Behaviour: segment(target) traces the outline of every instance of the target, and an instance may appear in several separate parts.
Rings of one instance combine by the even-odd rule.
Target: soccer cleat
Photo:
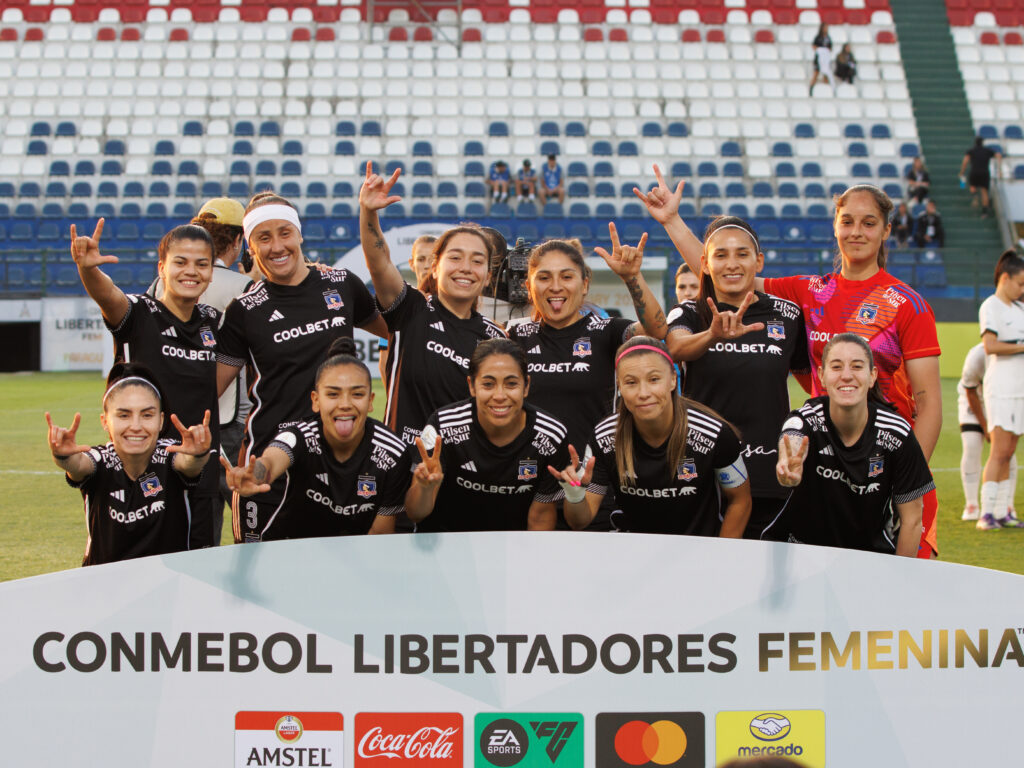
[[[977,521],[980,516],[980,510],[976,505],[968,504],[963,510],[961,518],[964,521]]]
[[[1019,519],[1014,510],[1009,510],[1006,516],[997,519],[997,522],[1000,527],[1007,528],[1019,528],[1024,527],[1024,522]]]
[[[1001,528],[999,523],[992,514],[983,514],[978,520],[975,527],[979,530],[997,530]]]

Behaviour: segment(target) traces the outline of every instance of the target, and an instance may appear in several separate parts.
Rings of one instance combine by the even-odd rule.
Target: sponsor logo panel
[[[341,768],[343,764],[343,715],[334,712],[260,711],[239,711],[235,717],[235,756],[234,765],[238,768],[252,768],[258,766],[317,766],[321,768]]]
[[[716,715],[716,763],[739,758],[748,758],[761,756],[790,758],[809,768],[825,768],[825,713],[820,710],[751,710],[747,711],[722,711]]]
[[[705,719],[702,712],[639,712],[635,713],[599,713],[596,719],[595,768],[627,768],[631,766],[671,766],[675,768],[705,768]]]
[[[406,768],[463,768],[463,719],[460,713],[357,713],[355,720],[355,766],[396,765]]]
[[[475,715],[475,747],[474,768],[518,766],[522,768],[583,768],[584,730],[582,714],[574,713],[489,713]]]

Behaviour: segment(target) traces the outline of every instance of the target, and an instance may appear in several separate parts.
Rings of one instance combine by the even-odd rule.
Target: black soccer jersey
[[[216,361],[233,366],[248,366],[249,395],[253,404],[246,430],[246,462],[250,455],[259,455],[285,422],[309,420],[313,416],[310,393],[314,388],[316,368],[324,359],[333,340],[342,336],[353,337],[353,326],[361,326],[373,320],[377,313],[370,293],[360,279],[343,269],[334,269],[323,273],[311,268],[306,278],[296,287],[261,281],[229,304],[220,335]]]
[[[65,476],[69,485],[81,491],[84,503],[88,536],[83,565],[95,565],[151,555],[188,550],[191,516],[189,492],[210,470],[209,460],[199,478],[188,478],[175,471],[171,464],[173,454],[167,453],[166,447],[175,443],[170,440],[160,440],[146,469],[135,481],[128,477],[112,444],[93,446],[87,454],[96,470],[80,483]]]
[[[218,349],[220,313],[206,304],[197,304],[188,322],[183,322],[161,302],[144,295],[128,295],[129,305],[127,313],[117,326],[108,325],[115,340],[115,360],[119,362],[135,362],[143,364],[151,370],[163,390],[166,401],[163,405],[166,426],[175,434],[169,416],[174,413],[186,427],[202,424],[205,410],[210,410],[211,454],[219,451],[219,428],[215,357]],[[205,496],[215,497],[219,494],[217,473],[207,472],[197,491]]]
[[[715,342],[702,357],[686,362],[685,396],[707,406],[723,416],[740,431],[744,461],[750,473],[751,493],[753,497],[785,498],[787,492],[776,483],[775,469],[779,429],[790,409],[787,377],[790,371],[805,372],[810,369],[804,323],[800,307],[785,299],[757,292],[758,300],[749,307],[743,318],[744,324],[765,323],[765,329],[750,332],[734,340]],[[707,331],[707,325],[701,321],[695,302],[688,301],[675,306],[667,316],[670,330],[681,329],[691,333]],[[718,302],[719,311],[735,311],[736,307]]]
[[[269,446],[285,451],[293,463],[287,472],[287,489],[283,504],[284,514],[271,517],[262,533],[262,540],[324,536],[367,534],[377,515],[394,516],[403,511],[405,494],[410,482],[409,457],[404,444],[380,422],[367,418],[364,435],[354,453],[344,463],[336,460],[323,434],[321,421],[317,420],[286,424]]]
[[[474,311],[468,319],[459,318],[443,306],[436,296],[426,297],[406,283],[401,293],[391,306],[381,309],[389,329],[389,351],[386,373],[389,387],[385,423],[410,446],[429,416],[437,409],[468,396],[467,376],[469,360],[476,346],[483,339],[505,337],[505,333],[498,325]]]
[[[596,423],[612,410],[615,390],[615,355],[633,321],[622,318],[603,318],[589,314],[568,327],[556,329],[539,322],[518,323],[509,329],[509,337],[521,345],[526,353],[531,381],[528,399],[533,405],[557,416],[567,426],[570,443],[582,453]]]
[[[926,460],[909,423],[896,412],[870,401],[867,427],[855,446],[846,447],[838,436],[829,414],[829,397],[810,398],[804,406],[790,414],[783,426],[782,433],[809,437],[809,452],[804,464],[801,484],[794,488],[779,517],[765,532],[763,538],[891,553],[895,551],[895,510],[891,504],[905,503],[923,496],[935,487]]]
[[[477,418],[475,400],[466,400],[440,409],[431,415],[423,432],[423,439],[428,448],[433,447],[435,434],[442,436],[441,463],[444,476],[432,513],[417,525],[417,531],[465,531],[526,530],[529,509],[533,501],[554,503],[563,497],[562,489],[548,470],[548,464],[562,470],[569,462],[566,428],[561,422],[525,402],[523,407],[527,417],[526,426],[517,438],[505,446],[495,446],[485,436]],[[419,463],[418,453],[413,453],[415,465]]]
[[[681,534],[717,537],[721,527],[722,508],[716,470],[730,467],[740,455],[740,443],[732,429],[725,423],[701,410],[687,407],[687,454],[673,472],[668,469],[666,455],[667,443],[656,447],[648,445],[634,428],[633,438],[636,478],[634,483],[626,483],[619,477],[615,457],[615,438],[618,416],[613,414],[596,425],[591,442],[596,458],[592,479],[587,491],[606,494],[613,489],[619,509],[611,518],[613,529],[630,532]]]

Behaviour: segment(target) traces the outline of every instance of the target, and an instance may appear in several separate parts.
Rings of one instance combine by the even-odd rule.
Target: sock
[[[992,481],[985,481],[981,487],[981,515],[991,515],[995,517],[997,491],[999,483]]]
[[[1009,492],[1007,504],[1008,510],[1015,511],[1015,505],[1014,500],[1017,478],[1017,461],[1015,455],[1011,457],[1009,468],[1009,474],[1007,482],[1009,483]]]
[[[1005,518],[1008,510],[1008,503],[1011,486],[1008,480],[997,482],[997,488],[994,503],[995,516],[997,520]]]
[[[960,466],[960,472],[966,505],[977,507],[979,499],[979,488],[981,477],[981,461],[983,438],[982,434],[977,432],[961,432],[962,446],[962,456]]]

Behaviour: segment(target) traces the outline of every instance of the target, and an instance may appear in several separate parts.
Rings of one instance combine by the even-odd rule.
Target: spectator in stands
[[[529,159],[523,159],[522,168],[517,172],[516,189],[517,195],[524,200],[532,201],[537,193],[537,174]]]
[[[988,217],[990,207],[989,190],[991,181],[990,170],[990,162],[994,157],[997,162],[997,178],[998,176],[998,164],[1002,158],[1002,154],[984,145],[984,137],[978,136],[975,140],[974,146],[966,151],[960,170],[961,181],[963,181],[965,172],[969,169],[969,174],[966,180],[972,195],[979,194],[981,201],[981,218]],[[976,199],[971,205],[977,205]]]
[[[491,165],[488,178],[487,183],[491,190],[491,198],[492,202],[506,202],[509,196],[510,172],[506,162],[499,160]]]
[[[933,200],[928,200],[926,204],[926,210],[917,218],[914,238],[918,247],[942,247],[944,243],[944,232],[941,217],[937,211],[936,206]]]
[[[915,218],[910,214],[906,202],[900,202],[894,215],[893,222],[893,235],[897,242],[901,246],[905,246],[913,236],[915,225]]]
[[[819,78],[831,85],[830,73],[832,72],[832,42],[828,32],[828,25],[822,22],[812,44],[814,69],[808,94],[813,95],[813,89]]]
[[[852,52],[850,43],[845,43],[836,58],[834,70],[836,78],[838,82],[844,82],[852,85],[856,76],[857,64],[856,60]]]
[[[915,156],[911,165],[907,170],[905,177],[908,183],[908,200],[915,200],[919,203],[923,203],[928,196],[930,184],[930,176],[920,156]]]
[[[542,168],[541,181],[538,190],[538,194],[541,204],[546,203],[549,198],[556,198],[560,204],[564,202],[565,194],[563,172],[553,153],[547,156],[547,164]]]
[[[697,276],[685,262],[678,267],[675,276],[675,290],[677,302],[681,303],[685,301],[696,301],[700,291],[700,284]]]

